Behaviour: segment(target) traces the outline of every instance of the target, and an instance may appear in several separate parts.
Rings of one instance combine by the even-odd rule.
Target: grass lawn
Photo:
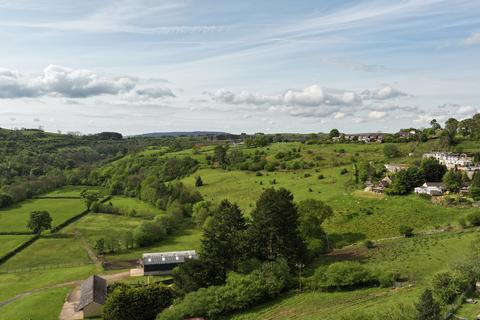
[[[437,272],[448,269],[450,265],[465,258],[471,242],[477,239],[476,232],[453,233],[438,234],[413,238],[406,238],[383,242],[374,249],[367,249],[362,246],[356,246],[342,249],[335,254],[319,259],[319,265],[326,264],[339,259],[356,259],[362,261],[373,269],[396,270],[409,277],[409,282],[413,286],[394,289],[372,288],[359,290],[339,292],[312,292],[289,294],[266,304],[259,306],[247,311],[236,314],[228,319],[337,319],[342,315],[346,315],[363,310],[372,312],[384,309],[394,305],[414,303],[425,287],[429,286],[431,278]]]
[[[23,243],[30,239],[33,236],[27,235],[0,235],[0,257],[5,255],[6,254],[19,246]]]
[[[123,239],[123,234],[128,231],[132,232],[134,228],[142,222],[142,219],[133,217],[128,217],[119,215],[115,215],[98,213],[91,213],[70,225],[64,229],[64,233],[74,233],[76,229],[84,236],[92,247],[98,239],[108,236],[116,236],[120,239]]]
[[[0,320],[9,320],[13,319],[20,320],[41,320],[58,319],[65,297],[71,288],[57,288],[32,294],[24,297],[1,308],[0,315]]]
[[[180,230],[174,235],[168,237],[157,244],[149,247],[140,248],[136,248],[123,253],[107,255],[107,259],[112,260],[132,260],[141,258],[143,253],[152,252],[178,251],[183,250],[198,250],[200,245],[201,231],[197,229],[190,229],[186,230]]]
[[[49,212],[53,220],[52,226],[55,226],[76,215],[85,210],[85,206],[82,200],[78,199],[32,199],[30,200],[26,200],[12,206],[0,210],[0,232],[24,232],[29,231],[26,226],[31,212],[45,210]]]
[[[66,186],[57,189],[48,193],[40,195],[43,197],[79,197],[80,199],[80,194],[83,190],[87,189],[88,190],[96,190],[100,192],[104,192],[105,191],[102,187],[96,186],[95,187],[89,186]]]
[[[0,266],[0,271],[5,270],[29,268],[30,267],[52,267],[60,265],[89,263],[90,261],[86,252],[78,240],[71,235],[61,234],[56,234],[47,236],[36,241],[31,245],[17,254]]]
[[[143,213],[150,214],[163,214],[164,212],[163,210],[159,209],[152,205],[136,198],[118,196],[114,196],[110,201],[114,206],[122,209],[128,212],[134,209],[139,216]]]

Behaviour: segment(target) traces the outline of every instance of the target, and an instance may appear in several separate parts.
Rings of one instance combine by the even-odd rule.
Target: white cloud
[[[142,81],[135,77],[103,74],[84,69],[73,69],[55,65],[48,65],[40,75],[27,75],[14,71],[3,69],[0,70],[0,98],[30,98],[46,96],[72,98],[84,98],[102,95],[110,95],[131,94],[146,98],[175,97],[170,89],[161,87],[137,88]]]
[[[471,35],[471,36],[463,40],[463,43],[468,46],[470,46],[480,44],[480,32],[478,32]]]
[[[382,111],[371,111],[370,113],[369,111],[368,117],[371,119],[382,119],[386,116],[386,112]]]
[[[418,115],[413,121],[418,124],[428,125],[432,119],[436,119],[439,123],[443,123],[450,118],[454,118],[458,120],[461,120],[472,117],[475,114],[480,112],[480,109],[470,105],[448,104],[444,104],[437,107],[435,111]]]
[[[407,94],[389,85],[382,85],[382,86],[372,91],[368,90],[364,90],[361,94],[362,98],[364,99],[383,100],[390,99],[402,96],[407,96]]]
[[[362,112],[363,109],[370,109],[369,119],[379,119],[385,117],[387,111],[397,109],[411,112],[412,108],[406,107],[400,107],[396,105],[388,105],[383,101],[402,96],[406,96],[407,94],[399,90],[388,85],[384,85],[374,91],[365,90],[360,94],[353,90],[337,89],[327,88],[316,85],[312,85],[300,90],[292,89],[287,90],[280,94],[274,95],[265,95],[256,93],[252,93],[244,90],[237,93],[224,89],[220,89],[213,93],[205,92],[213,100],[220,103],[234,105],[249,106],[256,110],[264,106],[267,107],[266,111],[286,113],[293,116],[308,117],[327,117],[331,116],[335,119],[340,119],[355,112]],[[365,105],[365,100],[371,101],[370,105]]]
[[[237,93],[222,89],[218,90],[214,93],[209,93],[212,99],[216,101],[231,104],[264,105],[291,106],[295,106],[312,107],[326,105],[357,105],[361,103],[361,98],[353,91],[342,90],[323,88],[317,85],[313,85],[300,90],[296,90],[290,89],[279,95],[263,95],[251,93],[244,91]]]

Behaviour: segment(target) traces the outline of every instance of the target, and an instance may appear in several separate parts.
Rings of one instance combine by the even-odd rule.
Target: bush
[[[357,262],[347,261],[337,262],[330,265],[325,269],[323,268],[318,268],[311,280],[311,286],[314,288],[339,289],[350,289],[370,285],[376,282],[376,280],[371,271],[364,266]]]
[[[469,287],[469,282],[466,276],[459,272],[442,272],[436,274],[433,278],[432,282],[434,294],[439,300],[445,304],[449,304],[454,302],[456,298],[466,291]]]
[[[321,180],[325,178],[326,177],[322,174],[319,174],[318,177],[319,180]]]
[[[159,312],[171,305],[174,298],[173,290],[164,286],[160,282],[138,287],[130,287],[124,284],[118,284],[109,288],[109,293],[106,300],[103,312],[103,320],[154,320]]]
[[[412,237],[414,235],[413,232],[414,229],[413,228],[408,226],[402,225],[399,229],[400,234],[405,236],[406,237]]]
[[[340,172],[341,175],[344,175],[348,173],[348,170],[345,168],[343,168]]]
[[[375,248],[375,245],[373,241],[369,240],[365,240],[364,243],[363,243],[366,248],[370,249]]]
[[[4,208],[9,206],[13,204],[14,202],[14,201],[13,197],[8,194],[2,193],[0,193],[0,208]]]
[[[470,225],[475,226],[480,226],[480,212],[471,212],[466,218]]]

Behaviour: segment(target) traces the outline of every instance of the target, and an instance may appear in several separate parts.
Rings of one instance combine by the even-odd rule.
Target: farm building
[[[161,275],[170,274],[175,267],[180,264],[185,262],[188,259],[198,259],[198,256],[195,250],[190,250],[188,251],[165,252],[159,253],[147,253],[143,254],[142,264],[143,262],[144,275]]]
[[[426,182],[420,187],[416,187],[414,190],[415,193],[420,194],[427,194],[431,196],[439,196],[443,195],[444,189],[443,183],[439,182]]]
[[[107,293],[107,281],[99,276],[93,275],[84,281],[81,286],[81,294],[79,303],[77,306],[76,311],[83,311],[84,318],[93,317],[97,317],[101,315],[103,310],[103,306],[105,302]]]

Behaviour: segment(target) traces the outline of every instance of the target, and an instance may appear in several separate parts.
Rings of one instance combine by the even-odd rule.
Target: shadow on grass
[[[329,234],[329,239],[333,245],[334,248],[338,249],[348,245],[353,244],[366,239],[366,235],[362,233],[352,232],[348,232],[346,233],[335,233]]]

